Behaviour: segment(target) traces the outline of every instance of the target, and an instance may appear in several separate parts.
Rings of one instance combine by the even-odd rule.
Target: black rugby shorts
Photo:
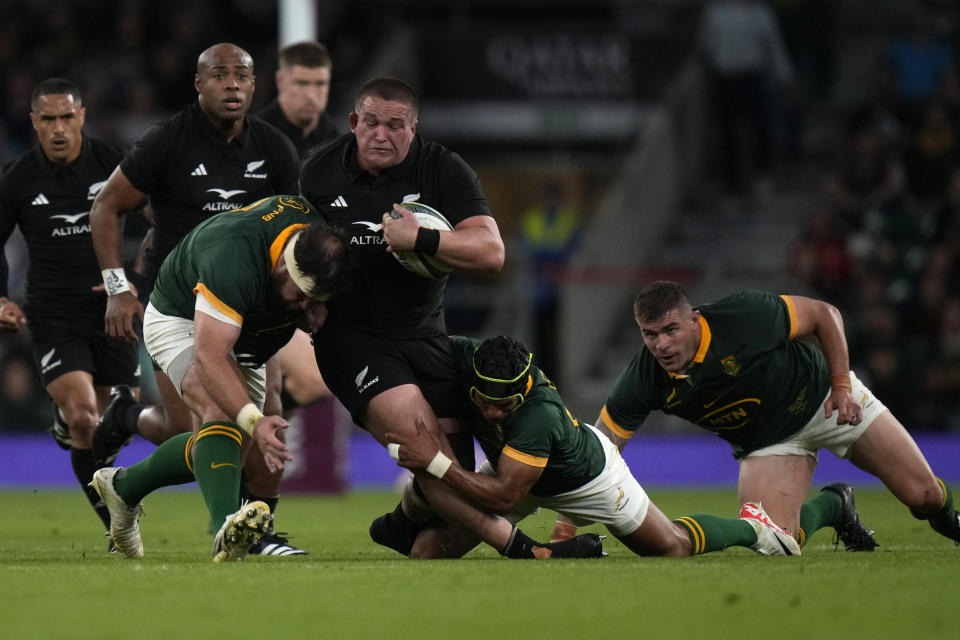
[[[138,344],[123,342],[105,337],[103,330],[103,319],[101,315],[95,323],[78,321],[74,326],[66,326],[62,323],[44,323],[43,318],[30,317],[31,337],[35,359],[44,387],[62,374],[74,371],[85,371],[91,374],[95,385],[104,386],[127,385],[134,387],[139,386],[139,367]],[[99,323],[99,330],[92,329],[91,324]]]
[[[391,388],[406,384],[418,385],[438,418],[459,418],[465,415],[463,398],[457,380],[451,344],[447,336],[421,338],[387,339],[360,331],[338,328],[323,328],[313,336],[317,363],[324,380],[336,397],[349,411],[355,423],[363,427],[361,412],[371,398]]]

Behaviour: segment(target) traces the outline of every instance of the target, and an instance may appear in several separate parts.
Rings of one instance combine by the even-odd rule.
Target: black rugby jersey
[[[338,137],[340,133],[331,116],[325,111],[320,113],[318,124],[310,134],[304,136],[301,130],[286,118],[278,102],[275,100],[257,114],[260,118],[279,129],[291,140],[301,160],[306,157],[308,151],[315,146],[330,139]]]
[[[350,132],[313,150],[301,168],[300,191],[325,217],[329,223],[344,229],[359,258],[360,267],[351,289],[328,303],[329,315],[325,325],[350,327],[373,332],[386,337],[414,338],[447,334],[442,304],[446,278],[426,279],[409,272],[386,250],[382,230],[382,217],[395,203],[416,200],[432,207],[444,215],[454,227],[464,219],[479,215],[491,215],[485,196],[476,174],[460,156],[435,143],[416,136],[404,161],[375,177],[361,170],[355,163],[357,143]]]
[[[245,118],[245,126],[238,136],[228,144],[220,131],[216,130],[197,103],[190,106],[150,129],[134,146],[119,165],[134,187],[149,195],[155,232],[154,248],[144,274],[151,281],[165,257],[193,227],[214,214],[238,208],[272,195],[297,192],[298,158],[291,142],[278,130],[257,117],[248,114]]]
[[[38,144],[10,165],[0,178],[0,245],[5,244],[15,226],[19,226],[29,249],[29,268],[26,291],[26,310],[70,310],[70,315],[77,310],[77,305],[93,306],[102,317],[106,298],[104,292],[93,292],[90,288],[103,282],[91,239],[89,214],[93,201],[122,157],[121,150],[83,134],[81,153],[75,161],[65,166],[54,165],[46,157]],[[8,283],[5,278],[0,285],[0,295],[6,296]]]

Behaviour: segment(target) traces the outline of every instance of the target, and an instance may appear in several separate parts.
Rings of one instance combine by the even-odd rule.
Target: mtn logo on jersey
[[[106,180],[97,182],[90,185],[88,189],[87,199],[91,201],[95,199],[98,194],[103,188],[107,181]]]
[[[65,221],[66,225],[55,227],[51,230],[51,237],[60,237],[76,235],[91,232],[89,221],[84,224],[77,224],[83,218],[89,216],[89,211],[85,211],[77,214],[57,214],[49,216],[51,220],[58,219]]]
[[[343,196],[339,195],[336,199],[329,204],[330,207],[344,208],[349,206]]]
[[[31,203],[31,205],[36,206],[48,205],[50,202],[44,194],[40,193],[34,199]]]
[[[247,165],[244,174],[244,178],[267,179],[267,173],[253,173],[265,163],[265,160],[251,161]]]
[[[207,170],[202,162],[189,174],[192,176],[204,176],[208,175]]]
[[[358,394],[362,394],[367,389],[379,381],[379,376],[376,377],[369,381],[364,382],[369,370],[369,366],[365,366],[355,378]]]
[[[56,348],[53,348],[40,358],[40,364],[42,369],[42,373],[45,374],[52,369],[58,366],[63,362],[60,358],[52,362]]]
[[[350,240],[350,244],[355,245],[381,245],[385,242],[382,236],[378,235],[373,235],[366,234],[362,235],[351,235]],[[380,232],[383,226],[382,223],[376,223],[368,221],[358,220],[351,224],[360,225],[366,227],[368,231],[375,234]]]

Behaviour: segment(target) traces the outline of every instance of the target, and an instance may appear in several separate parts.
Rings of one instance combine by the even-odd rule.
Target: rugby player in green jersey
[[[415,471],[425,470],[439,478],[470,503],[487,512],[501,514],[512,523],[545,507],[558,511],[579,524],[599,522],[635,553],[646,556],[689,556],[736,546],[751,548],[763,555],[800,555],[799,546],[789,533],[776,526],[758,505],[749,505],[739,520],[698,513],[670,521],[650,500],[625,463],[615,445],[599,431],[573,418],[551,381],[532,363],[532,355],[519,341],[503,335],[480,342],[456,336],[452,337],[462,398],[472,406],[468,424],[487,457],[477,474],[444,457],[438,436],[417,423],[415,436],[387,433],[391,451],[400,465]],[[479,543],[460,527],[439,526],[420,531],[412,547],[411,557],[459,557]],[[406,490],[404,500],[418,501],[415,493]],[[419,500],[421,511],[428,506]]]
[[[212,546],[214,562],[241,560],[266,529],[272,518],[268,505],[260,500],[241,506],[239,496],[243,459],[251,440],[255,440],[271,473],[280,469],[292,456],[276,434],[288,426],[281,416],[262,414],[266,390],[265,363],[289,340],[297,328],[311,334],[322,326],[327,314],[325,301],[347,286],[348,246],[342,234],[327,226],[309,203],[295,196],[273,196],[241,209],[212,216],[189,232],[163,262],[144,317],[144,342],[151,357],[169,378],[194,417],[194,432],[177,435],[160,445],[151,456],[127,469],[109,466],[96,472],[92,484],[110,511],[113,542],[126,557],[137,558],[144,554],[139,528],[142,498],[159,487],[197,480],[213,522],[221,526]]]
[[[639,351],[621,375],[602,410],[597,425],[621,449],[654,409],[683,418],[728,440],[740,465],[738,494],[740,502],[762,503],[773,520],[794,534],[801,546],[820,528],[832,525],[848,551],[872,551],[878,544],[859,520],[850,486],[841,482],[827,487],[817,496],[805,502],[820,449],[826,449],[879,478],[916,518],[927,521],[936,532],[960,544],[960,517],[955,509],[950,487],[935,475],[906,429],[850,370],[848,350],[841,315],[833,305],[806,297],[747,290],[694,309],[679,284],[660,280],[641,290],[634,303],[634,314],[647,348]],[[576,532],[559,522],[554,537],[561,539]]]

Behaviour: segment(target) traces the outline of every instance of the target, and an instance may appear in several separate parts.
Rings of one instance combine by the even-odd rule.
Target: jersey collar
[[[81,175],[85,160],[89,156],[88,152],[90,144],[87,136],[84,132],[82,136],[80,155],[72,162],[65,165],[54,164],[46,156],[38,141],[34,146],[33,151],[38,165],[44,169],[51,177],[61,172],[69,172],[75,175]]]
[[[196,101],[192,106],[196,123],[204,136],[208,138],[214,145],[228,147],[235,144],[242,148],[246,146],[249,138],[249,114],[244,114],[244,126],[235,138],[228,144],[222,133],[214,127],[200,106],[199,101]]]
[[[422,144],[420,136],[415,134],[409,151],[402,162],[381,172],[379,176],[374,177],[362,170],[356,163],[357,148],[356,137],[352,138],[345,148],[341,161],[347,176],[354,182],[358,182],[364,179],[375,182],[385,180],[400,181],[410,166],[414,165]]]

